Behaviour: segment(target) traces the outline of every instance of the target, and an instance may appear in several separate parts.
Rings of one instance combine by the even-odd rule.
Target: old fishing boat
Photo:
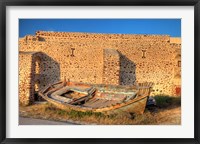
[[[150,89],[153,83],[142,83],[136,86],[124,86],[102,85],[96,85],[80,83],[70,82],[66,82],[65,80],[60,82],[50,85],[43,90],[39,92],[39,95],[52,104],[59,108],[67,111],[69,110],[73,110],[85,112],[89,111],[96,112],[100,112],[108,114],[113,113],[126,112],[140,114],[144,112],[148,97],[150,93]]]

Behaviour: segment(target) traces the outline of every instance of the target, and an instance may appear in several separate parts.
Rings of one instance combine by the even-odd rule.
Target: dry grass
[[[122,114],[118,114],[106,115],[101,113],[85,112],[80,112],[72,110],[73,111],[68,112],[59,109],[48,103],[44,103],[32,105],[27,107],[20,106],[20,116],[27,117],[35,118],[52,120],[61,121],[66,121],[71,120],[77,122],[81,122],[85,124],[91,124],[112,125],[165,125],[176,125],[181,124],[181,111],[180,100],[169,97],[165,97],[165,98],[157,96],[156,98],[155,96],[156,102],[157,100],[158,107],[152,107],[146,108],[145,113],[142,115],[132,115],[124,113]]]

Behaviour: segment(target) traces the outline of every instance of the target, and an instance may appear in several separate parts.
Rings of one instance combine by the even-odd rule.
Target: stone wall
[[[65,77],[71,81],[100,84],[105,83],[113,84],[128,85],[132,85],[136,82],[153,82],[154,84],[152,95],[160,94],[177,95],[175,91],[176,87],[180,87],[181,71],[180,73],[181,67],[177,64],[181,62],[181,43],[180,38],[172,38],[167,35],[137,35],[115,34],[102,34],[80,33],[56,32],[49,32],[39,31],[33,36],[29,35],[19,39],[19,45],[20,51],[29,52],[27,51],[40,52],[43,56],[41,57],[40,84],[40,90],[48,84],[60,80],[61,80]],[[112,63],[116,66],[112,68],[107,61],[110,61],[108,55],[109,51],[108,48],[115,49],[118,54],[115,58],[117,61]],[[118,63],[118,56],[119,56],[119,72],[117,67]],[[108,74],[109,69],[111,69],[112,73]],[[108,65],[110,67],[105,69]]]
[[[149,82],[153,82],[154,84],[152,95],[161,94],[165,94],[172,95],[173,91],[174,83],[174,77],[175,69],[179,69],[181,68],[177,66],[177,61],[175,60],[175,56],[179,53],[180,55],[180,50],[179,52],[177,51],[181,49],[179,44],[173,44],[169,43],[169,37],[166,37],[161,40],[159,37],[155,38],[151,40],[144,38],[143,41],[137,42],[139,43],[133,42],[127,42],[128,47],[123,46],[119,48],[120,52],[125,55],[128,60],[135,63],[136,65],[136,69],[135,71],[137,82],[143,82],[147,81]],[[130,69],[127,70],[130,71]]]
[[[35,70],[32,68],[34,68],[33,57],[34,52],[20,52],[19,55],[19,100],[20,104],[24,105],[28,105],[33,103],[34,101],[34,78],[35,80],[34,74]]]
[[[32,93],[31,88],[32,82],[31,84],[32,76],[32,65],[31,67],[32,61],[32,55],[25,52],[19,54],[19,96],[20,104],[27,105],[31,104],[31,103],[33,100],[33,91]]]
[[[20,104],[25,105],[29,105],[31,104],[37,99],[41,100],[41,97],[36,97],[39,90],[43,89],[46,85],[59,81],[60,76],[59,64],[56,62],[51,58],[45,54],[41,52],[24,52],[20,51],[19,54],[19,96]],[[53,79],[51,78],[54,77]]]
[[[42,37],[35,38],[35,36],[28,36],[28,38],[25,37],[24,39],[20,40],[20,50],[23,51],[41,51],[55,61],[59,63],[60,68],[60,72],[59,79],[63,79],[65,77],[71,80],[72,81],[87,82],[92,83],[102,83],[103,65],[103,50],[97,45],[95,45],[95,41],[91,43],[91,40],[87,40],[74,38],[73,40],[69,39],[67,39],[64,41],[58,37],[53,37],[47,38],[49,37],[40,38]],[[52,71],[57,71],[57,68],[51,67]],[[51,79],[58,79],[54,76],[52,76]],[[72,56],[72,52],[73,50],[73,54]],[[42,41],[39,40],[42,39]]]
[[[103,53],[104,58],[103,63],[104,63],[103,68],[103,79],[102,83],[106,84],[119,85],[120,83],[119,75],[120,69],[120,56],[117,50],[113,49],[104,49],[104,55]]]

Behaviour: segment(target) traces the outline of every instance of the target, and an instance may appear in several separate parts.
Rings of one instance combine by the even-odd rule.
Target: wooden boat
[[[84,112],[90,111],[93,112],[100,112],[108,114],[115,113],[126,112],[130,113],[143,114],[145,109],[148,97],[150,94],[150,88],[152,87],[152,83],[142,83],[136,86],[124,86],[102,85],[96,85],[80,83],[62,81],[57,83],[50,85],[43,90],[39,92],[39,95],[52,104],[59,108],[67,111],[74,110]]]

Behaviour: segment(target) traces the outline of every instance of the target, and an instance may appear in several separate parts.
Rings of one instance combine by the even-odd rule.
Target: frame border
[[[199,97],[200,91],[198,87],[200,81],[198,75],[200,71],[200,66],[198,66],[198,62],[200,62],[200,56],[199,58],[200,53],[199,49],[200,43],[199,39],[200,37],[200,0],[122,0],[124,1],[116,0],[109,0],[105,1],[97,0],[56,0],[58,1],[50,0],[0,0],[0,44],[1,49],[0,50],[0,70],[1,68],[0,77],[0,90],[1,94],[0,99],[0,143],[14,143],[18,144],[29,143],[68,143],[73,144],[84,143],[88,143],[88,144],[92,143],[101,144],[99,143],[110,144],[115,143],[117,144],[122,143],[126,144],[130,143],[135,144],[155,144],[159,143],[172,144],[200,144],[200,121],[200,101]],[[117,139],[113,138],[69,138],[54,138],[50,139],[44,138],[29,138],[31,139],[23,138],[6,138],[6,6],[64,6],[69,6],[194,6],[194,26],[195,30],[194,39],[195,51],[194,60],[194,74],[195,78],[194,83],[194,102],[195,100],[194,109],[194,126],[195,124],[194,133],[194,138],[143,138],[145,139],[139,138],[121,138]]]

